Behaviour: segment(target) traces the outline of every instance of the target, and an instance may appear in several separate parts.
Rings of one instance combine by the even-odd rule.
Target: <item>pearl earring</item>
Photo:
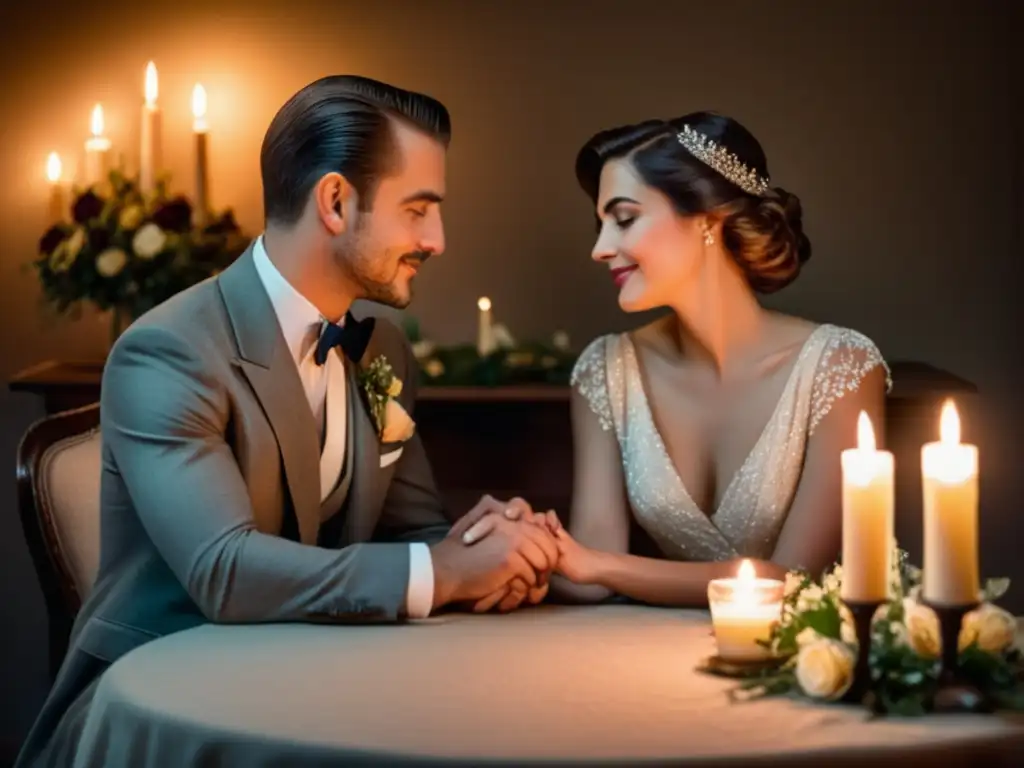
[[[715,239],[713,234],[710,229],[706,228],[704,230],[704,244],[707,246],[711,246],[715,244]]]

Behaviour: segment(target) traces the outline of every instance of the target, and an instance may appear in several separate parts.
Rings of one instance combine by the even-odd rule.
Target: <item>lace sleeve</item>
[[[573,369],[570,380],[571,386],[580,393],[597,416],[601,426],[606,431],[612,429],[613,423],[607,380],[606,337],[599,337],[590,343],[580,355]]]
[[[827,341],[817,367],[812,390],[809,434],[813,434],[814,430],[831,410],[835,403],[848,393],[856,391],[867,374],[880,365],[885,368],[887,391],[891,390],[892,382],[889,368],[877,347],[868,337],[849,329],[841,329]]]

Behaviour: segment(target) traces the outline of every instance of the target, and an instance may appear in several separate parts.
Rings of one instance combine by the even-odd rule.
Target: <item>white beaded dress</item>
[[[628,334],[606,335],[591,342],[578,359],[572,375],[571,384],[584,396],[605,430],[614,430],[621,452],[628,499],[638,524],[648,533],[665,557],[673,560],[718,561],[739,557],[768,559],[772,555],[800,479],[807,440],[838,399],[857,389],[865,376],[878,365],[885,366],[889,385],[888,368],[874,342],[858,332],[829,324],[817,326],[802,347],[776,407],[755,446],[728,485],[717,509],[708,514],[700,509],[683,486],[656,426],[643,386],[635,347]]]

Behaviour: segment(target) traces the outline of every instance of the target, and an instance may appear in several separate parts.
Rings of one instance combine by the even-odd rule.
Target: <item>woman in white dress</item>
[[[888,369],[875,344],[857,331],[786,316],[761,307],[755,294],[776,292],[794,280],[811,253],[798,197],[770,184],[766,156],[756,139],[735,120],[712,113],[695,113],[669,121],[653,121],[599,133],[584,146],[577,158],[577,178],[596,206],[599,234],[591,257],[618,283],[620,308],[631,313],[666,306],[672,313],[636,331],[597,338],[583,351],[572,376],[575,476],[570,530],[557,530],[561,556],[551,591],[579,601],[595,601],[617,594],[660,605],[702,605],[709,579],[734,574],[740,558],[751,558],[759,575],[777,575],[798,565],[817,572],[835,560],[841,548],[841,450],[855,444],[858,413],[868,413],[881,443]],[[641,557],[629,553],[631,516],[659,549],[659,558]]]

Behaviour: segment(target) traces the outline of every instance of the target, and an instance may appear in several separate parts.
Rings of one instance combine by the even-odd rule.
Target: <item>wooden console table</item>
[[[572,444],[568,388],[540,385],[490,388],[460,387],[421,387],[416,410],[417,425],[431,459],[435,477],[454,517],[462,513],[484,493],[506,498],[520,494],[538,508],[555,508],[564,519],[568,515],[572,477]],[[886,445],[896,455],[897,535],[903,547],[914,556],[920,552],[920,445],[935,438],[939,406],[945,397],[963,398],[977,393],[976,385],[951,373],[920,362],[906,361],[891,363],[894,385],[887,402]],[[45,362],[16,375],[8,384],[11,391],[40,395],[49,414],[98,401],[102,364]]]

